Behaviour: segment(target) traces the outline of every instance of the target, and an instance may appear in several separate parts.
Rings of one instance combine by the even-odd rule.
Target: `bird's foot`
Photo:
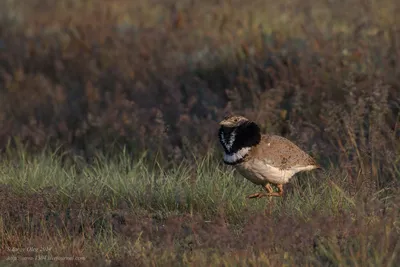
[[[270,184],[268,183],[263,187],[265,188],[267,192],[260,192],[249,195],[249,196],[246,197],[250,199],[252,198],[256,198],[269,197],[270,201],[272,197],[282,197],[283,195],[283,186],[282,184],[278,184],[277,186],[279,190],[278,192],[274,192]]]
[[[275,196],[276,197],[282,197],[282,194],[277,192],[269,193],[262,192],[258,193],[255,193],[248,196],[247,197],[248,199],[257,198],[270,197],[270,199]]]
[[[283,192],[274,192],[272,193],[268,193],[267,195],[272,197],[273,196],[278,197],[282,197],[283,196]]]
[[[258,198],[267,197],[268,195],[269,194],[262,192],[258,192],[260,193],[255,193],[248,196],[246,197],[250,199],[253,198]]]

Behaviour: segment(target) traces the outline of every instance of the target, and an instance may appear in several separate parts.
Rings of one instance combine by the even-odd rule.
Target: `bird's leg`
[[[274,196],[278,197],[282,197],[284,192],[282,183],[277,185],[277,186],[279,190],[278,192],[274,192],[270,184],[268,183],[262,188],[264,188],[269,192],[261,192],[249,195],[247,198],[260,198],[270,196],[270,197]]]
[[[264,192],[263,194],[263,192],[258,192],[260,193],[255,193],[247,196],[247,198],[251,199],[252,198],[259,198],[263,197]]]
[[[272,196],[270,194],[274,192],[273,189],[269,183],[265,185],[265,187],[268,192],[269,198],[268,207],[265,211],[266,214],[270,216],[272,213],[274,204],[272,200]]]
[[[272,186],[269,186],[271,190],[270,189],[268,194],[269,196],[273,196],[282,197],[283,195],[283,186],[282,184],[278,184],[277,186],[279,190],[278,192],[273,192],[272,188],[270,187]]]
[[[265,187],[269,194],[272,194],[274,192],[272,187],[269,183],[265,185]]]
[[[271,194],[274,192],[272,187],[269,183],[265,185],[265,187],[268,192],[269,200],[271,204],[272,197]]]
[[[247,197],[248,198],[260,198],[270,196],[271,193],[273,193],[273,190],[270,184],[268,183],[266,184],[262,187],[268,191],[268,193],[266,192],[261,192],[252,194]]]

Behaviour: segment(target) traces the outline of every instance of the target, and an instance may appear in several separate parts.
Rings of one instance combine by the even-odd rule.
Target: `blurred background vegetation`
[[[240,113],[258,121],[266,130],[293,138],[307,149],[315,151],[327,158],[350,157],[349,149],[355,145],[348,137],[352,135],[360,149],[383,156],[395,147],[392,142],[399,137],[399,31],[398,2],[389,0],[379,1],[354,0],[340,1],[239,1],[122,1],[76,1],[72,0],[54,1],[39,0],[25,1],[7,0],[0,3],[0,149],[19,142],[31,150],[61,146],[66,151],[89,158],[95,153],[119,145],[126,146],[134,155],[144,150],[161,152],[168,159],[179,160],[195,151],[204,153],[215,145],[217,121],[227,113]]]
[[[148,253],[153,253],[164,266],[188,265],[189,253],[193,264],[227,266],[234,264],[263,264],[273,266],[285,264],[326,264],[330,266],[396,266],[400,244],[398,195],[400,182],[400,20],[400,2],[395,0],[202,0],[157,0],[139,1],[117,0],[2,0],[0,4],[0,172],[1,182],[19,188],[19,195],[11,194],[10,187],[0,187],[0,208],[7,213],[0,222],[0,248],[25,244],[39,244],[51,237],[52,246],[82,255],[118,260],[115,266],[134,263],[153,266]],[[243,185],[222,165],[216,134],[219,120],[229,113],[241,114],[258,122],[264,131],[286,136],[315,157],[328,170],[324,174],[297,183],[287,199],[270,209],[276,220],[266,215],[255,216],[251,212],[264,210],[262,202],[253,202],[250,209],[240,196],[255,189],[248,182]],[[51,221],[51,214],[63,214],[65,209],[71,209],[71,214],[57,217],[44,233],[31,225]],[[212,247],[220,254],[211,258],[207,249]],[[35,192],[34,197],[21,197],[28,189]],[[251,242],[258,243],[258,248],[244,250]],[[108,227],[113,230],[101,236],[98,231]],[[51,156],[33,156],[50,150]],[[24,152],[15,157],[16,148]]]

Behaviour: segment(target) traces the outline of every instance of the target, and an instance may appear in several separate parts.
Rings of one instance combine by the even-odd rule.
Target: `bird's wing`
[[[283,137],[275,135],[263,135],[260,143],[253,152],[253,156],[264,161],[268,164],[277,167],[281,169],[288,169],[294,166],[309,166],[311,165],[318,166],[314,159],[292,142],[289,140]]]

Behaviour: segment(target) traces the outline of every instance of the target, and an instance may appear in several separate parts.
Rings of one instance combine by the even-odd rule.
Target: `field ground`
[[[0,266],[332,266],[400,266],[400,29],[400,2],[393,0],[314,1],[310,0],[254,1],[235,0],[206,1],[40,0],[0,0]],[[286,187],[284,198],[249,200],[244,196],[261,190],[221,162],[221,150],[217,141],[217,122],[227,113],[238,113],[257,121],[264,131],[285,136],[315,157],[325,170],[297,174]]]
[[[247,200],[244,196],[261,190],[221,164],[212,156],[201,158],[193,165],[182,164],[166,171],[158,166],[140,161],[133,162],[128,156],[122,154],[111,161],[100,159],[92,165],[78,169],[73,165],[66,167],[55,156],[47,155],[31,157],[21,154],[20,161],[3,161],[0,168],[0,207],[2,211],[1,237],[2,257],[9,266],[17,266],[22,263],[22,257],[38,257],[42,255],[49,257],[82,257],[86,260],[62,261],[69,264],[110,266],[145,265],[184,266],[189,264],[204,266],[222,266],[243,265],[258,266],[297,265],[352,266],[358,264],[364,266],[396,266],[399,261],[400,237],[399,196],[390,192],[390,188],[372,192],[365,184],[349,189],[349,177],[343,169],[333,167],[324,172],[304,173],[293,179],[293,183],[285,188],[287,193],[283,199],[273,199]],[[48,259],[43,261],[31,260],[34,264],[57,264],[55,260]],[[30,248],[37,248],[43,251],[24,251]],[[18,258],[13,265],[11,261],[13,256]]]

